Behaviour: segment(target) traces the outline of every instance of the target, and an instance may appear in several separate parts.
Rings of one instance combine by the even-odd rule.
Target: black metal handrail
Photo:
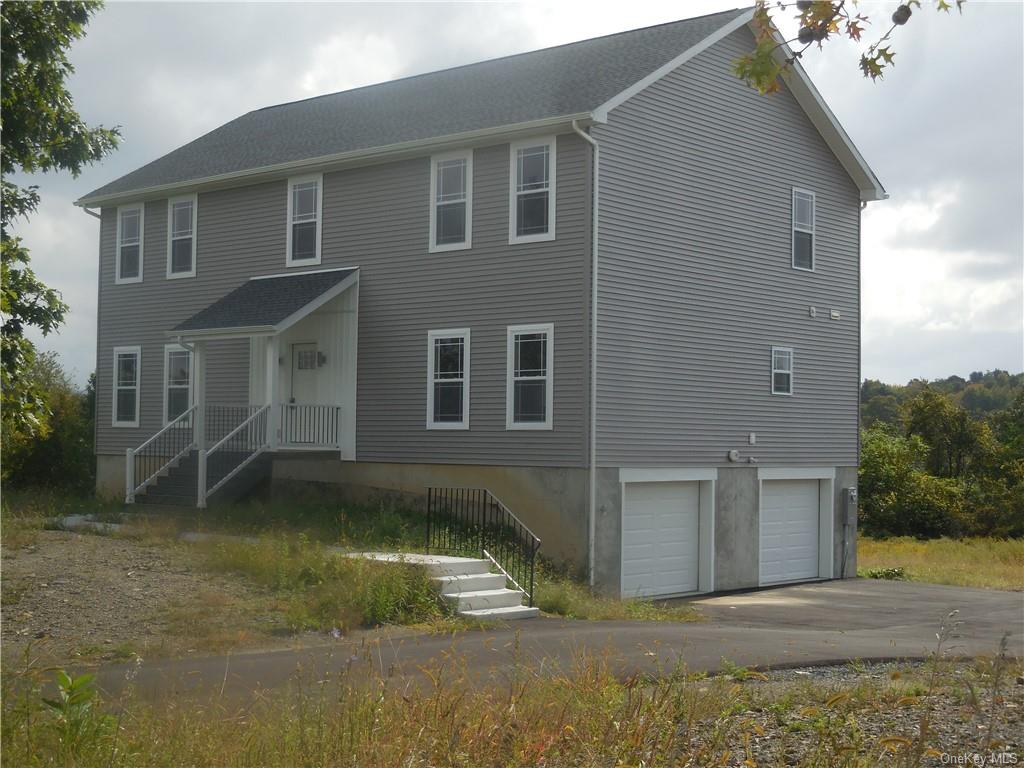
[[[204,507],[208,498],[258,456],[269,448],[269,438],[268,434],[270,405],[266,405],[258,408],[246,419],[209,448],[199,452],[198,492],[198,506]]]
[[[261,409],[262,405],[244,405],[209,403],[205,405],[205,445],[210,446],[215,444]]]
[[[167,469],[188,455],[195,446],[194,433],[194,416],[198,406],[192,406],[167,424],[138,447],[126,450],[126,503],[134,503],[136,494],[155,481]]]
[[[540,539],[488,490],[483,488],[455,488],[427,487],[427,502],[426,552],[459,556],[473,556],[490,559],[512,585],[526,595],[532,608],[534,600],[536,556],[541,544]]]
[[[281,441],[283,445],[295,446],[338,447],[340,443],[341,410],[339,406],[331,405],[317,405],[285,403],[281,405]]]

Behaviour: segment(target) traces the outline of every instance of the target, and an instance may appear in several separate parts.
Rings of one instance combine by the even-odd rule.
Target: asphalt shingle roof
[[[252,111],[85,196],[85,200],[323,156],[592,111],[748,10],[737,9],[463,66]]]
[[[171,331],[199,331],[253,327],[274,326],[309,304],[358,270],[353,268],[249,279],[239,287],[175,327]]]

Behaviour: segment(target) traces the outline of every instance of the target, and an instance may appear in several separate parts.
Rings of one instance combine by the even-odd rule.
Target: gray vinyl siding
[[[429,157],[324,174],[322,263],[313,269],[360,266],[357,432],[357,460],[372,461],[581,466],[586,465],[589,280],[589,150],[577,136],[560,136],[557,154],[556,241],[508,245],[509,150],[507,143],[474,150],[473,248],[461,251],[428,254]],[[139,444],[161,426],[164,332],[219,298],[250,276],[291,272],[285,265],[287,185],[280,181],[199,194],[197,278],[166,280],[166,199],[146,203],[143,283],[114,285],[116,213],[104,208],[101,230],[97,452],[114,453]],[[552,322],[555,324],[553,431],[506,431],[505,426],[506,325]],[[427,330],[454,327],[471,328],[471,406],[469,431],[426,431]],[[143,345],[141,428],[111,428],[112,348],[132,344]],[[248,402],[248,342],[220,342],[209,360],[208,402]]]
[[[600,263],[598,345],[598,464],[606,466],[725,466],[730,448],[758,458],[762,465],[852,465],[857,463],[859,352],[859,195],[855,186],[788,91],[764,98],[731,75],[730,62],[753,46],[752,36],[743,28],[612,111],[608,123],[594,129],[601,147]],[[816,272],[791,269],[791,187],[813,190],[817,199]],[[770,386],[771,345],[794,347],[794,396],[772,396]],[[840,321],[829,320],[830,308],[841,311]],[[750,431],[757,434],[756,446],[746,444]]]

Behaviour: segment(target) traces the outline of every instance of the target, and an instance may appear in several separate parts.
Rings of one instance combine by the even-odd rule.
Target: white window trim
[[[556,230],[556,218],[557,136],[544,136],[510,143],[509,166],[509,244],[517,244],[555,240]],[[517,206],[517,150],[541,145],[547,145],[549,149],[549,163],[548,232],[540,234],[517,236],[516,218]]]
[[[803,188],[793,187],[791,195],[791,267],[796,270],[814,272],[816,265],[816,196],[814,192]],[[796,238],[794,234],[798,231],[808,233],[812,236],[811,247],[811,268],[798,266],[795,262],[795,248]],[[797,194],[809,196],[811,204],[811,228],[798,224],[796,220]]]
[[[322,172],[289,178],[287,186],[286,243],[286,267],[295,267],[320,265],[322,256],[322,238],[323,176]],[[316,219],[316,255],[314,259],[308,259],[292,260],[292,241],[293,189],[295,185],[316,180],[318,184]]]
[[[795,356],[793,348],[789,347],[775,346],[771,346],[771,375],[770,382],[772,395],[792,396],[795,390],[795,376],[794,372],[795,364]],[[790,387],[788,392],[784,391],[777,391],[775,387],[775,373],[787,373],[790,378]],[[789,352],[789,357],[790,365],[788,370],[775,368],[775,352]]]
[[[445,329],[428,331],[427,395],[426,418],[426,428],[430,430],[469,430],[470,396],[470,328],[461,328],[459,329]],[[434,422],[434,343],[437,338],[463,337],[463,361],[463,410],[461,422]]]
[[[472,245],[473,177],[473,149],[454,152],[431,156],[430,190],[429,236],[428,252],[433,253],[470,249]],[[441,162],[460,159],[466,161],[466,176],[465,197],[466,213],[465,238],[464,242],[436,245],[436,216],[438,204],[436,200],[437,182],[437,166]]]
[[[554,325],[550,323],[542,324],[507,326],[506,405],[506,430],[553,430],[553,401],[554,381],[553,360],[554,338]],[[546,358],[547,380],[545,411],[546,418],[544,422],[514,422],[514,378],[515,355],[514,342],[516,334],[538,333],[547,333]]]
[[[167,279],[174,279],[196,277],[197,237],[197,194],[191,194],[169,198],[167,208],[167,246],[166,275]],[[172,272],[173,215],[173,205],[180,202],[191,202],[192,206],[191,237],[192,242],[191,253],[191,270],[186,272]]]
[[[144,257],[145,225],[145,203],[128,204],[117,207],[116,212],[115,266],[115,284],[124,284],[141,283],[143,279]],[[124,210],[140,210],[139,225],[139,273],[137,277],[121,278],[121,215]]]
[[[188,398],[189,408],[194,404],[194,356],[192,350],[182,345],[174,343],[164,344],[163,377],[163,395],[162,422],[165,427],[169,423],[168,414],[168,394],[170,387],[168,379],[169,369],[169,358],[171,352],[189,352],[190,360],[189,365]],[[188,426],[187,421],[179,426]]]
[[[112,404],[111,423],[113,427],[134,428],[139,427],[140,421],[141,399],[141,380],[142,376],[141,361],[141,346],[135,345],[133,346],[119,346],[113,348],[112,395]],[[136,358],[136,381],[135,390],[136,396],[135,419],[131,421],[117,421],[118,370],[118,357],[122,354],[134,354]]]

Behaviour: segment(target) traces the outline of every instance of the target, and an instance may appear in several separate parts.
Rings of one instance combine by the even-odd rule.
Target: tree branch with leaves
[[[825,41],[837,37],[844,37],[861,44],[862,38],[871,21],[867,15],[859,12],[856,0],[800,0],[788,4],[780,0],[770,5],[768,0],[757,0],[752,21],[756,29],[756,44],[754,50],[736,60],[733,65],[734,73],[762,94],[774,93],[781,88],[781,80],[813,45],[822,48]],[[910,21],[914,8],[921,8],[921,0],[908,0],[893,10],[888,28],[861,53],[859,67],[863,75],[875,80],[883,76],[885,69],[894,66],[893,33]],[[773,15],[784,14],[793,9],[799,25],[797,37],[788,40],[783,37],[773,19]],[[954,5],[960,13],[966,0],[935,0],[936,10],[948,13]]]
[[[36,211],[40,200],[37,186],[22,187],[10,180],[13,173],[68,171],[76,178],[85,166],[98,160],[118,146],[119,130],[87,126],[75,109],[65,81],[74,70],[66,54],[71,44],[85,35],[85,27],[92,15],[102,7],[102,2],[35,2],[4,2],[0,7],[2,38],[0,45],[0,214],[0,263],[2,287],[0,294],[0,344],[0,384],[4,440],[23,434],[45,435],[48,412],[46,401],[28,373],[36,358],[34,345],[24,334],[32,326],[46,336],[61,326],[68,308],[57,291],[46,286],[31,269],[29,251],[10,230],[16,219],[26,219]]]

